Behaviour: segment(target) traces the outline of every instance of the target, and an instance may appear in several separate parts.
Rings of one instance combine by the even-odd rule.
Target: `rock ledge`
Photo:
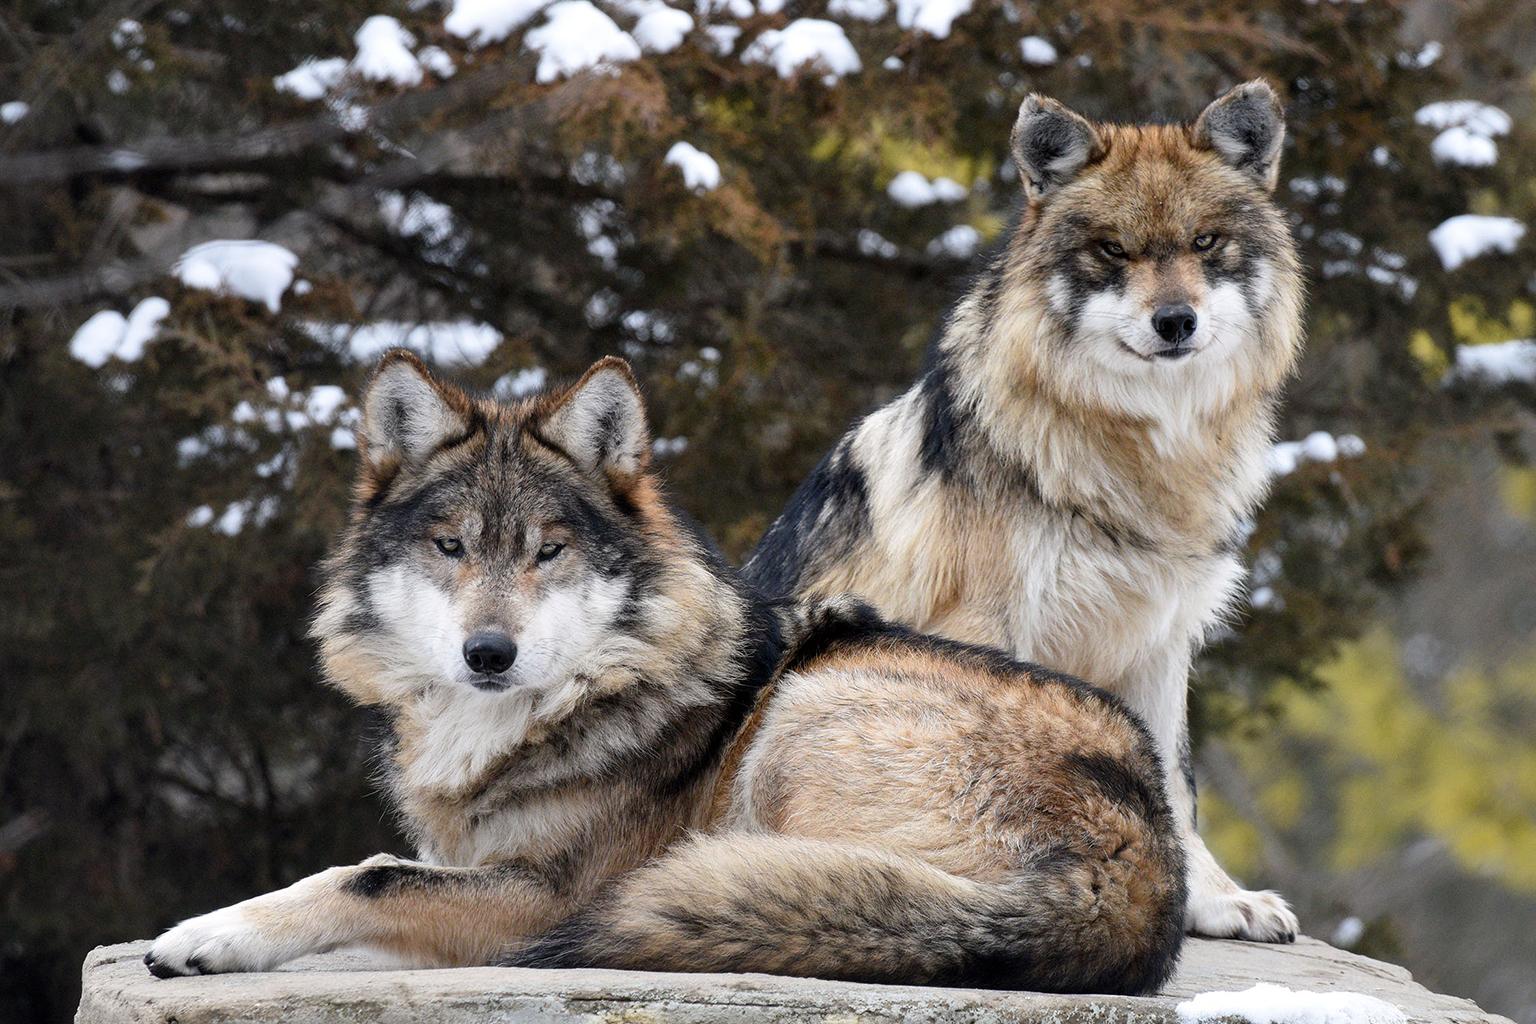
[[[1437,994],[1414,982],[1403,968],[1338,950],[1314,939],[1283,947],[1215,940],[1190,940],[1174,982],[1158,997],[1071,996],[853,984],[760,975],[701,975],[482,968],[439,970],[363,970],[359,959],[341,953],[307,958],[276,972],[162,980],[153,979],[140,962],[148,943],[138,942],[99,947],[86,957],[77,1024],[365,1024],[549,1024],[580,1021],[595,1024],[708,1024],[816,1022],[838,1024],[1177,1024],[1176,1003],[1202,991],[1245,989],[1263,980],[1299,989],[1356,991],[1388,1000],[1421,1024],[1512,1024],[1464,999]]]

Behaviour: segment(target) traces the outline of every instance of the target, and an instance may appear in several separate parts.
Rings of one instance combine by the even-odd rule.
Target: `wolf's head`
[[[360,465],[350,523],[326,564],[320,609],[313,627],[330,680],[364,703],[399,705],[429,691],[456,701],[524,702],[532,721],[559,717],[587,699],[617,692],[642,677],[656,683],[703,650],[708,639],[729,649],[728,618],[737,598],[700,542],[679,525],[647,471],[650,443],[642,400],[626,363],[605,358],[569,388],[510,405],[479,399],[434,376],[413,354],[397,350],[384,356],[366,392],[359,438]]]
[[[1233,88],[1185,125],[1113,125],[1092,123],[1054,100],[1034,94],[1024,101],[1011,143],[1030,206],[1009,251],[1012,284],[1026,286],[1045,321],[1034,352],[1035,369],[1072,397],[1133,415],[1161,415],[1170,404],[1197,409],[1250,389],[1272,387],[1285,377],[1296,358],[1300,335],[1301,275],[1286,220],[1273,199],[1285,126],[1279,101],[1268,85],[1257,81]]]

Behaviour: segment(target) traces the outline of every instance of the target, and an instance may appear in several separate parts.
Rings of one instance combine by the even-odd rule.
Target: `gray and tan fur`
[[[767,593],[813,596],[852,592],[912,628],[1001,649],[1084,678],[1117,694],[1146,722],[1158,744],[1190,858],[1188,926],[1197,933],[1276,941],[1294,937],[1296,918],[1276,894],[1244,891],[1223,872],[1195,832],[1194,784],[1188,761],[1186,691],[1193,656],[1241,588],[1240,530],[1267,490],[1265,462],[1282,383],[1291,375],[1301,344],[1302,276],[1286,220],[1272,199],[1284,129],[1279,102],[1267,85],[1255,81],[1229,92],[1188,125],[1129,126],[1092,124],[1053,100],[1032,95],[1023,105],[1011,144],[1028,199],[1020,220],[948,316],[912,388],[850,429],[809,477],[743,569]]]
[[[641,400],[624,363],[604,360],[571,389],[508,406],[474,399],[400,352],[386,357],[365,398],[359,479],[350,524],[328,560],[315,629],[330,682],[393,718],[388,791],[419,849],[415,862],[380,856],[182,923],[158,938],[146,959],[159,976],[267,969],[302,954],[358,946],[416,965],[592,966],[683,971],[761,971],[885,982],[943,983],[1066,991],[1140,992],[1155,989],[1172,970],[1182,939],[1183,855],[1152,740],[1115,699],[1082,683],[985,650],[911,633],[842,598],[807,606],[762,600],[664,502],[647,467],[649,444]]]

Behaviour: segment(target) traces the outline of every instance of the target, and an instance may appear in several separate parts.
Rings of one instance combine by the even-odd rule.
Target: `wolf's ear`
[[[1205,109],[1194,124],[1192,132],[1195,146],[1213,150],[1232,166],[1255,177],[1268,189],[1273,190],[1278,180],[1280,154],[1285,132],[1283,108],[1274,90],[1263,80],[1254,80],[1232,88]]]
[[[363,416],[360,431],[366,462],[375,470],[393,462],[410,462],[424,459],[450,440],[462,436],[468,431],[471,418],[471,401],[464,392],[434,377],[422,361],[409,350],[394,349],[384,355],[374,373],[362,402]]]
[[[610,356],[595,363],[578,382],[557,398],[541,423],[540,432],[545,439],[565,452],[585,470],[604,474],[621,480],[634,477],[648,465],[650,449],[649,430],[643,401],[629,365],[622,359]]]
[[[1037,201],[1070,180],[1089,163],[1103,156],[1103,141],[1090,122],[1058,101],[1039,94],[1032,94],[1024,100],[1011,137],[1011,150],[1031,201]]]

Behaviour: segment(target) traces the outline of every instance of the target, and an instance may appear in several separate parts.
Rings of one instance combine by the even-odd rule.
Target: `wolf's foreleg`
[[[1275,891],[1247,891],[1223,870],[1196,831],[1196,791],[1189,747],[1187,693],[1192,658],[1188,653],[1172,652],[1152,660],[1132,676],[1132,684],[1121,693],[1144,722],[1154,738],[1162,763],[1168,800],[1181,827],[1187,859],[1188,902],[1185,927],[1192,934],[1269,942],[1292,942],[1299,930],[1297,918],[1284,899]]]
[[[484,964],[518,938],[547,930],[567,912],[565,902],[534,870],[516,863],[474,868],[441,867],[379,855],[357,865],[327,869],[279,890],[185,921],[158,937],[144,961],[158,977],[267,970],[301,956],[350,945],[380,950],[420,966],[459,966]]]

